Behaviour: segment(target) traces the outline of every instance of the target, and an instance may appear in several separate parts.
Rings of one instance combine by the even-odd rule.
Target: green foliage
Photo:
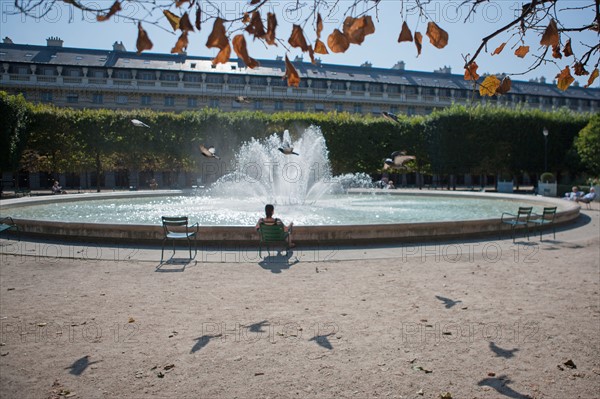
[[[590,120],[588,124],[580,131],[575,141],[575,146],[583,164],[587,167],[588,171],[595,176],[600,176],[600,114],[595,114]]]
[[[409,117],[400,115],[397,123],[378,116],[343,113],[310,113],[284,112],[273,114],[246,111],[225,113],[209,108],[192,112],[170,113],[147,110],[122,111],[106,110],[79,110],[27,104],[24,99],[0,93],[0,106],[3,112],[3,144],[12,141],[13,169],[20,167],[30,171],[71,172],[118,170],[184,172],[197,172],[206,162],[198,151],[198,144],[213,145],[222,159],[221,164],[227,169],[236,159],[235,151],[252,138],[260,139],[287,129],[295,140],[310,125],[320,126],[326,141],[333,173],[363,172],[373,174],[381,172],[385,160],[395,151],[405,150],[407,154],[416,156],[409,169],[420,173],[453,174],[467,173],[496,175],[502,172],[517,176],[524,172],[537,175],[544,166],[544,144],[543,128],[547,127],[550,133],[547,139],[549,169],[555,173],[577,172],[580,167],[577,153],[569,150],[577,133],[589,122],[590,116],[563,110],[552,112],[522,109],[513,110],[489,106],[455,106],[424,116]],[[595,123],[583,130],[577,141],[578,153],[591,171],[590,159],[598,159],[598,116],[594,116]],[[133,125],[130,119],[140,119],[151,127],[141,128]],[[3,167],[8,167],[7,158],[3,153]]]
[[[0,91],[0,115],[2,115],[2,123],[0,123],[0,170],[15,170],[25,148],[25,144],[27,140],[27,124],[29,120],[32,107],[24,98],[22,95],[14,96],[8,95],[6,92]]]

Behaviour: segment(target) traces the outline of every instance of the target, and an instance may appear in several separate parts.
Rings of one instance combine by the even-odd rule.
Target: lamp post
[[[549,132],[547,128],[545,127],[543,128],[544,144],[544,172],[547,172],[547,148],[548,136]]]

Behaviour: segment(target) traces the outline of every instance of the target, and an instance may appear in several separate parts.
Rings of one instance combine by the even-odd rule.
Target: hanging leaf
[[[417,48],[418,53],[417,57],[421,54],[422,44],[422,34],[419,32],[415,32],[414,39],[416,48]]]
[[[137,52],[139,55],[143,51],[152,49],[153,45],[153,44],[149,38],[146,31],[142,28],[142,25],[140,21],[138,24],[138,35],[136,43]]]
[[[559,35],[557,25],[555,20],[551,18],[551,20],[542,36],[540,43],[541,45],[550,46],[559,46]]]
[[[506,45],[506,42],[504,42],[498,47],[497,47],[491,55],[496,55],[501,53]]]
[[[199,3],[197,6],[195,20],[195,26],[198,31],[200,31],[201,27],[201,9],[199,5]]]
[[[569,66],[566,66],[564,70],[563,70],[556,76],[557,80],[557,86],[560,90],[564,91],[573,83],[575,79],[571,75]]]
[[[430,21],[428,24],[426,35],[428,36],[432,45],[437,48],[440,49],[444,48],[448,43],[448,39],[449,37],[447,32],[442,29],[436,24],[434,22]]]
[[[276,15],[273,13],[268,12],[267,17],[267,31],[265,35],[265,40],[269,45],[273,45],[277,46],[275,33],[277,25]]]
[[[252,34],[255,38],[262,39],[266,34],[262,20],[258,11],[253,11],[251,19],[249,25],[245,28],[248,33]]]
[[[323,29],[323,22],[320,13],[318,13],[317,16],[317,22],[316,31],[317,37],[319,40],[322,31]]]
[[[526,57],[525,56],[529,51],[529,46],[520,46],[515,52],[514,54],[519,57],[522,58]]]
[[[292,47],[299,48],[304,52],[308,51],[309,47],[304,36],[302,28],[298,25],[294,24],[290,38],[289,37],[288,42]]]
[[[191,23],[187,12],[185,13],[184,13],[180,20],[179,25],[179,29],[184,32],[190,31],[194,31],[193,25]]]
[[[343,33],[347,38],[349,43],[361,45],[364,40],[366,36],[375,32],[375,27],[370,16],[364,16],[359,18],[355,18],[348,16],[345,20],[343,24]]]
[[[574,71],[575,75],[580,76],[588,75],[589,73],[581,62],[576,62],[574,65]]]
[[[99,15],[96,17],[97,21],[101,22],[106,21],[111,17],[118,12],[122,10],[120,2],[117,0],[110,8],[108,13],[104,15]]]
[[[253,69],[260,65],[258,61],[249,56],[245,39],[243,35],[239,34],[234,37],[232,41],[233,48],[236,53],[244,62],[246,66]]]
[[[406,41],[411,42],[413,41],[413,36],[406,22],[404,20],[401,30],[400,34],[398,38],[398,43]]]
[[[335,29],[328,37],[327,43],[329,48],[332,52],[337,53],[344,53],[349,47],[349,43],[347,38],[339,29]]]
[[[599,69],[597,68],[595,68],[593,72],[591,74],[586,85],[583,87],[587,88],[590,87],[599,75]]]
[[[174,31],[178,30],[179,29],[180,19],[182,19],[168,10],[163,10],[163,13],[172,27]]]
[[[300,78],[298,74],[292,63],[291,63],[286,55],[285,59],[285,63],[286,67],[284,79],[288,78],[287,79],[288,86],[291,86],[298,87],[300,82]]]
[[[242,19],[242,23],[244,24],[248,24],[250,21],[250,14],[248,12],[244,12]]]
[[[573,56],[573,54],[571,46],[571,39],[568,39],[563,49],[563,53],[565,57]]]
[[[501,83],[497,77],[493,75],[489,75],[484,79],[479,88],[479,92],[481,96],[492,96],[495,94]]]
[[[212,60],[212,64],[215,65],[220,63],[224,64],[228,62],[230,58],[231,52],[231,48],[229,44],[229,42],[224,48],[220,50],[216,57]]]
[[[184,3],[189,2],[191,1],[189,0],[176,0],[175,4],[178,8],[182,6]],[[190,3],[190,6],[194,5],[193,4],[193,3],[194,2]]]
[[[477,73],[478,66],[476,62],[472,61],[465,69],[464,80],[470,80],[477,81],[480,77]]]
[[[320,54],[329,54],[329,53],[325,45],[321,40],[317,39],[314,46],[314,52]]]
[[[179,38],[178,39],[175,46],[171,49],[171,53],[182,53],[187,49],[188,45],[188,31],[183,31]]]
[[[253,5],[259,4],[258,3],[262,0],[251,0],[250,4]]]
[[[496,94],[502,95],[507,93],[510,91],[512,82],[509,76],[505,76],[502,80],[502,81],[500,85],[496,90]]]
[[[560,51],[560,47],[557,45],[552,47],[552,57],[557,59],[561,59],[562,57],[562,55]]]

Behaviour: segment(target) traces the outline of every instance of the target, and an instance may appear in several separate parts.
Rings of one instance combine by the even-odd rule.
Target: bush
[[[555,177],[552,173],[548,172],[544,172],[540,177],[540,181],[543,183],[555,183],[556,181]]]

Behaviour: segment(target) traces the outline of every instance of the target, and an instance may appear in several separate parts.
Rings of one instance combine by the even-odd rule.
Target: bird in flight
[[[208,146],[208,147],[202,144],[200,144],[199,147],[199,149],[203,156],[211,158],[220,159],[215,153],[216,152],[214,147],[212,146]]]
[[[247,97],[243,96],[237,96],[235,99],[236,102],[239,103],[250,103],[250,101]]]
[[[290,154],[299,155],[299,154],[293,151],[295,149],[292,147],[287,143],[285,143],[283,146],[278,149],[280,152],[286,155],[292,155]]]
[[[385,111],[381,113],[385,118],[396,123],[398,123],[399,122],[398,117],[394,114],[390,112],[385,112]]]
[[[387,169],[391,167],[397,167],[395,168],[403,167],[406,162],[411,160],[415,160],[417,158],[412,155],[406,155],[406,151],[396,151],[391,154],[391,157],[386,159],[384,165],[384,169]]]
[[[134,126],[138,127],[142,127],[149,128],[149,126],[143,122],[137,119],[132,119],[131,121]]]

